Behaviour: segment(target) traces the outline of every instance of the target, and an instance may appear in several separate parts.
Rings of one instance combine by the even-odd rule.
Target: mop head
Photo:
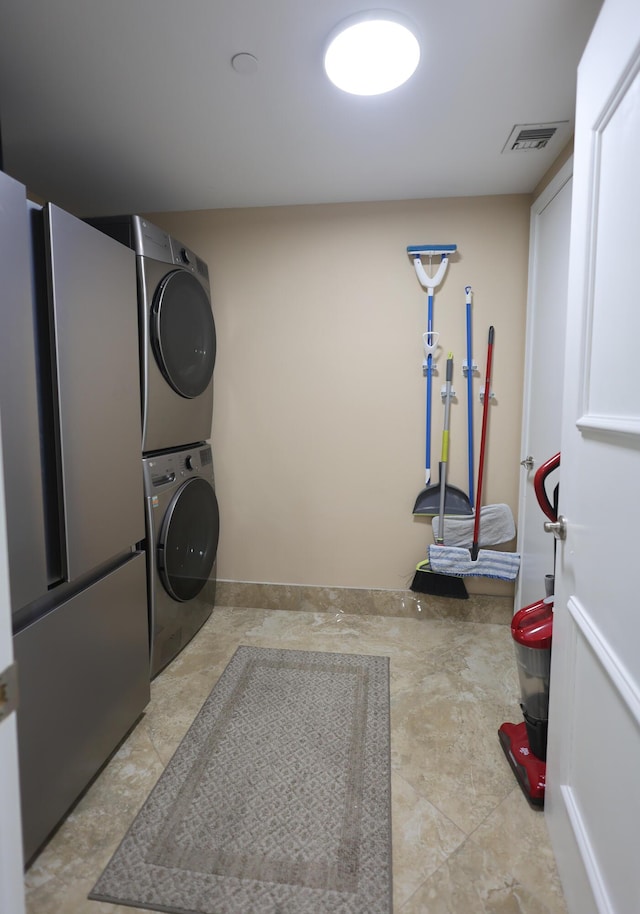
[[[486,505],[481,508],[479,542],[480,546],[492,546],[512,540],[516,534],[515,524],[511,510],[507,504]],[[472,548],[474,528],[474,517],[450,516],[445,514],[444,523],[444,534],[440,533],[440,516],[434,517],[432,523],[434,538],[442,538],[448,546],[466,547],[468,549]]]
[[[457,252],[457,244],[425,244],[423,245],[413,245],[407,246],[407,253],[411,256],[448,255]]]
[[[480,549],[476,561],[472,560],[469,550],[464,548],[439,545],[430,545],[429,550],[429,561],[431,569],[436,573],[460,577],[485,577],[510,581],[515,580],[519,571],[520,557],[519,553],[511,553]]]

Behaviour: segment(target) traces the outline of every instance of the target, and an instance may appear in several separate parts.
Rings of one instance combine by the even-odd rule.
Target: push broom
[[[488,550],[479,548],[482,491],[490,395],[494,333],[494,327],[490,326],[488,336],[488,345],[479,464],[473,539],[471,550],[453,546],[435,545],[429,547],[429,563],[434,572],[447,576],[461,577],[466,576],[486,577],[511,581],[515,579],[519,570],[520,554]]]

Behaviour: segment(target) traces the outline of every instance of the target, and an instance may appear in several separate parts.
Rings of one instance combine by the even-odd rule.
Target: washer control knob
[[[186,264],[190,264],[190,261],[191,263],[189,252],[185,249],[187,248],[182,248],[180,254],[181,260]]]
[[[188,455],[185,460],[185,465],[188,470],[194,470],[195,466],[194,461],[191,455]]]

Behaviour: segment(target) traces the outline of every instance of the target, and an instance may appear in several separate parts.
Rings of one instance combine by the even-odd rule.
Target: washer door
[[[158,568],[163,585],[172,598],[182,602],[192,599],[201,591],[208,579],[216,557],[219,535],[219,515],[217,499],[210,483],[201,476],[186,481],[178,490],[171,501],[164,517],[157,545]]]
[[[151,313],[150,335],[153,351],[158,365],[165,379],[180,396],[193,399],[205,391],[212,377],[216,353],[216,333],[210,302],[206,291],[193,275],[183,270],[177,270],[169,273],[163,278],[155,292]]]

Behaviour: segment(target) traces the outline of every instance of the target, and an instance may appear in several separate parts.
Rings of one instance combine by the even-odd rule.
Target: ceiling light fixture
[[[339,88],[349,93],[359,95],[374,95],[386,93],[406,82],[416,70],[420,59],[420,47],[412,25],[405,17],[394,12],[378,10],[356,14],[344,20],[330,35],[324,59],[325,70],[330,80]]]

